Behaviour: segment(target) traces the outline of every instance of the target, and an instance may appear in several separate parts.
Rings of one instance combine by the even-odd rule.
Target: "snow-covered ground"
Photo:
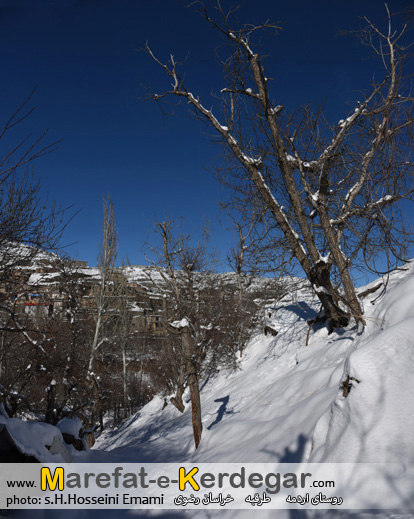
[[[366,328],[351,327],[329,335],[325,326],[311,332],[306,346],[308,330],[307,319],[315,316],[319,304],[304,292],[298,295],[298,302],[270,309],[267,314],[268,322],[280,332],[276,337],[259,334],[251,340],[236,372],[224,371],[204,382],[202,389],[203,437],[198,450],[193,447],[190,404],[182,416],[171,404],[163,410],[163,399],[157,397],[115,431],[108,431],[100,437],[92,452],[79,455],[79,461],[102,462],[284,462],[414,462],[414,412],[413,385],[414,363],[414,262],[410,262],[404,270],[394,271],[390,276],[384,294],[381,290],[364,298]],[[125,517],[159,517],[164,519],[201,518],[247,519],[252,516],[251,511],[229,510],[152,512],[112,510],[61,511],[58,517],[69,518],[75,514],[80,519],[97,516],[106,518]],[[332,512],[313,511],[259,510],[260,519],[299,519],[319,517],[339,518],[356,517],[363,519],[374,516],[368,513],[347,510]],[[378,512],[375,517],[397,519],[414,516],[401,512],[397,513]],[[348,379],[352,386],[347,397],[343,396],[343,382]],[[52,517],[51,511],[37,511],[29,517]],[[29,518],[28,513],[21,511],[12,516]]]

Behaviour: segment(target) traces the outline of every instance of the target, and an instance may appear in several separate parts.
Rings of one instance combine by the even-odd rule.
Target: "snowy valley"
[[[91,451],[77,454],[75,460],[79,462],[138,463],[183,463],[264,462],[294,463],[305,462],[342,463],[408,463],[414,461],[414,414],[412,395],[414,313],[414,261],[403,268],[393,271],[380,289],[364,298],[367,326],[358,330],[355,326],[329,334],[323,325],[308,334],[307,319],[314,317],[319,304],[305,292],[298,293],[297,302],[286,301],[267,311],[267,319],[279,333],[274,337],[256,333],[239,362],[239,368],[232,372],[224,370],[214,377],[204,381],[201,392],[203,425],[203,437],[199,448],[195,451],[191,428],[191,411],[187,401],[185,413],[181,416],[171,404],[163,409],[164,399],[156,397],[117,429],[104,431]],[[162,518],[197,517],[249,518],[253,514],[247,510],[181,511],[104,510],[66,511],[59,512],[59,517],[124,517],[158,517]],[[352,511],[260,510],[260,517],[296,519],[316,517],[372,517],[369,513]],[[53,517],[52,511],[15,511],[12,517]],[[407,511],[397,510],[393,512],[378,511],[376,517],[414,517]],[[378,280],[359,292],[376,285]]]

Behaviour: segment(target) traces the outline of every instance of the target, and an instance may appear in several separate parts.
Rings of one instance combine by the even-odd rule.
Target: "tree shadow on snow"
[[[92,451],[96,456],[101,455],[104,460],[112,458],[118,462],[145,463],[169,463],[178,462],[186,457],[193,440],[190,435],[183,438],[176,434],[181,430],[183,419],[187,421],[192,419],[188,413],[184,415],[178,415],[166,425],[164,421],[152,421],[142,425],[139,429],[139,434],[127,436],[121,444],[115,445],[111,448],[111,443],[105,445],[104,449],[93,449]]]
[[[307,437],[300,433],[297,440],[296,445],[293,449],[286,447],[282,453],[275,451],[264,449],[260,451],[270,455],[272,459],[278,458],[278,463],[299,463],[303,461],[306,446],[307,442]]]
[[[291,312],[297,315],[299,319],[307,321],[307,320],[315,318],[317,314],[316,310],[307,303],[303,301],[301,301],[296,304],[292,304],[285,306],[283,306],[283,310]]]
[[[221,405],[217,411],[217,416],[214,422],[213,422],[206,428],[209,430],[223,419],[224,415],[231,415],[236,414],[234,410],[227,410],[227,406],[230,398],[230,395],[225,397],[214,400],[216,402],[222,402]]]

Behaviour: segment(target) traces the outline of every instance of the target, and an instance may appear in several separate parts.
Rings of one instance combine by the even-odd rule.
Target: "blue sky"
[[[185,216],[187,223],[186,230],[196,236],[206,217],[212,221],[213,233],[211,243],[224,252],[231,243],[232,236],[220,229],[218,202],[226,196],[225,190],[208,170],[212,168],[219,151],[206,134],[205,127],[190,117],[185,106],[177,108],[175,117],[166,121],[155,104],[140,99],[146,95],[143,85],[162,91],[169,84],[161,71],[141,49],[147,40],[155,52],[164,60],[172,52],[178,59],[187,56],[186,79],[190,90],[199,94],[206,105],[212,90],[219,91],[223,86],[213,50],[220,42],[219,36],[193,12],[174,0],[0,0],[0,68],[3,80],[0,85],[0,117],[3,122],[30,92],[34,85],[39,85],[31,103],[37,109],[18,131],[40,135],[47,127],[49,141],[63,139],[57,151],[33,164],[35,173],[49,197],[63,206],[73,205],[80,212],[67,228],[64,243],[72,243],[67,252],[95,266],[99,246],[102,218],[102,195],[110,194],[114,202],[120,241],[119,259],[128,256],[131,263],[142,265],[145,261],[141,250],[156,218]],[[379,64],[361,59],[368,54],[352,38],[337,36],[339,30],[357,28],[362,24],[357,16],[367,15],[378,21],[383,18],[385,10],[382,2],[377,0],[323,0],[312,2],[302,0],[280,1],[241,1],[240,20],[247,23],[258,23],[267,19],[284,22],[284,30],[277,38],[268,42],[266,52],[269,56],[267,65],[275,78],[273,98],[279,103],[291,108],[308,101],[325,102],[328,115],[337,121],[345,116],[359,89],[366,87],[374,70],[380,70]],[[411,5],[409,0],[389,0],[390,10],[397,11]],[[223,6],[232,5],[224,0]]]

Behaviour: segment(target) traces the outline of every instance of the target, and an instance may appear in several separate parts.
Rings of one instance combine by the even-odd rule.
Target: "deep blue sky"
[[[196,234],[205,217],[213,221],[214,232],[212,243],[224,251],[231,241],[231,236],[221,231],[217,220],[219,200],[226,195],[221,185],[206,169],[211,168],[219,151],[205,134],[205,127],[189,117],[185,105],[166,122],[156,104],[138,99],[145,96],[144,84],[161,92],[168,84],[164,75],[145,53],[139,51],[147,41],[161,58],[166,59],[171,51],[179,59],[189,54],[186,66],[188,87],[208,104],[208,96],[223,87],[213,50],[222,40],[191,9],[185,9],[177,0],[0,0],[0,116],[2,121],[11,114],[37,83],[38,87],[32,103],[36,110],[20,129],[38,136],[48,127],[50,141],[64,139],[56,152],[34,163],[34,171],[51,198],[64,206],[73,205],[82,210],[68,228],[65,237],[65,243],[78,242],[67,250],[74,256],[95,265],[100,240],[103,193],[110,194],[114,202],[120,240],[120,258],[127,256],[133,264],[143,264],[142,245],[152,227],[155,215],[159,218],[185,216],[188,232]],[[338,120],[346,116],[357,90],[366,86],[378,64],[361,60],[367,53],[352,38],[337,36],[339,30],[357,28],[362,24],[357,16],[366,15],[377,21],[384,17],[385,10],[382,2],[377,0],[294,0],[288,1],[241,0],[240,21],[248,23],[258,23],[267,19],[284,22],[284,31],[266,47],[269,70],[277,80],[273,84],[274,99],[278,103],[293,107],[308,101],[325,102],[329,115]],[[410,0],[389,0],[390,10],[395,11],[411,5]]]

